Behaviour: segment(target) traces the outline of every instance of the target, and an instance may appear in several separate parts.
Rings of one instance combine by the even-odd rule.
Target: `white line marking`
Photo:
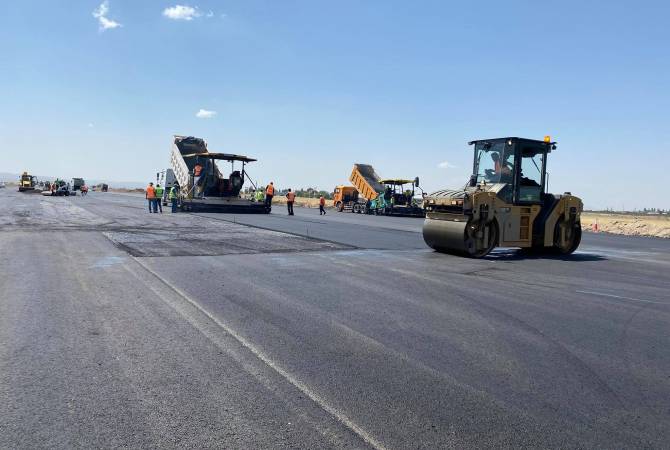
[[[254,345],[231,328],[223,323],[193,300],[185,293],[160,276],[144,263],[136,257],[132,257],[133,260],[180,296],[236,340],[258,358],[291,384],[307,396],[337,420],[360,437],[366,443],[376,449],[381,450],[386,450],[383,444],[378,441],[345,415],[338,411],[307,386],[281,367]]]
[[[603,293],[592,291],[584,291],[578,290],[575,292],[579,293],[595,295],[620,299],[635,301],[640,302],[657,304],[666,305],[670,305],[670,303],[661,302],[653,301],[622,296],[611,294]]]

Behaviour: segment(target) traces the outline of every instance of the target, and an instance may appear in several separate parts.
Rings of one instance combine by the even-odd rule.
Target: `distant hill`
[[[85,179],[86,183],[91,186],[103,183],[107,184],[111,187],[116,188],[132,189],[137,188],[143,188],[146,183],[129,181],[117,181],[94,179]],[[14,173],[0,172],[0,181],[9,182],[14,182],[18,181],[20,174]],[[38,175],[37,178],[41,181],[53,181],[56,177],[52,176]]]

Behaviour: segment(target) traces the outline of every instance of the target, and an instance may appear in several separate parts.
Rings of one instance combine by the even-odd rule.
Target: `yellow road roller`
[[[562,254],[570,254],[576,250],[581,240],[580,215],[583,209],[583,202],[569,192],[559,195],[547,194],[547,155],[557,147],[547,135],[543,140],[537,140],[513,137],[479,140],[468,143],[474,147],[473,171],[469,181],[463,189],[438,191],[426,196],[424,202],[426,217],[423,228],[423,236],[426,243],[435,250],[447,253],[454,253],[479,258],[486,256],[496,247],[517,247],[531,250],[556,252]]]

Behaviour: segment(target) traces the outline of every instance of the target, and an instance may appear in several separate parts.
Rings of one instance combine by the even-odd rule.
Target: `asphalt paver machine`
[[[269,213],[271,209],[260,202],[254,202],[240,195],[244,182],[248,180],[253,184],[246,173],[246,165],[256,159],[234,154],[209,152],[205,139],[194,137],[175,136],[171,153],[171,169],[180,187],[178,203],[181,209],[185,211],[200,210],[212,210],[222,212],[257,213]],[[219,163],[223,166],[225,162],[230,163],[230,171],[228,176],[224,176]],[[199,164],[200,173],[196,177],[196,168]]]
[[[568,192],[558,195],[547,193],[547,155],[557,148],[548,135],[543,141],[513,137],[470,141],[474,148],[473,173],[464,189],[437,191],[425,197],[424,202],[426,217],[423,228],[423,236],[426,243],[434,249],[443,252],[462,254],[473,257],[484,257],[496,247],[513,247],[570,254],[576,250],[581,240],[580,215],[583,209],[582,200]]]

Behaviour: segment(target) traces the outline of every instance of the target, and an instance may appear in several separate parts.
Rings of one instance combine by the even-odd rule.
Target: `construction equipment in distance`
[[[18,191],[21,192],[34,191],[37,183],[38,182],[36,177],[28,174],[25,170],[19,178],[19,182]]]
[[[334,193],[334,206],[339,211],[349,211],[359,213],[382,215],[411,216],[424,217],[423,209],[414,201],[415,189],[419,182],[418,176],[415,180],[393,179],[381,180],[371,165],[363,164],[354,164],[350,177],[350,181],[355,186],[336,186]],[[411,184],[411,189],[405,189],[406,184]]]
[[[71,186],[73,192],[80,191],[81,191],[81,187],[85,185],[86,184],[83,178],[72,178]]]
[[[270,213],[270,208],[261,203],[240,197],[240,193],[247,177],[246,164],[257,160],[240,155],[208,152],[207,142],[203,138],[179,136],[175,135],[171,151],[170,162],[174,176],[179,185],[178,205],[182,211],[203,210],[213,210],[221,212],[258,213]],[[231,171],[229,177],[224,177],[216,161],[226,161],[231,163]],[[194,170],[198,163],[202,169],[200,177],[195,177]],[[241,170],[236,170],[235,162],[242,164]]]
[[[471,141],[469,145],[474,145],[473,173],[467,186],[460,190],[443,190],[435,192],[425,197],[426,218],[423,228],[423,236],[426,243],[435,250],[478,258],[484,257],[496,247],[518,247],[534,250],[551,250],[563,254],[570,254],[576,250],[581,240],[580,215],[583,209],[582,201],[568,192],[563,195],[546,194],[547,180],[546,166],[548,154],[557,147],[547,135],[543,141],[513,137]]]
[[[379,180],[384,187],[384,191],[377,196],[371,203],[370,208],[373,214],[382,215],[411,216],[416,217],[424,217],[425,213],[422,207],[417,204],[414,199],[415,193],[415,187],[419,187],[419,179],[417,176],[414,180],[398,179],[389,179]],[[409,189],[404,188],[409,185]]]

